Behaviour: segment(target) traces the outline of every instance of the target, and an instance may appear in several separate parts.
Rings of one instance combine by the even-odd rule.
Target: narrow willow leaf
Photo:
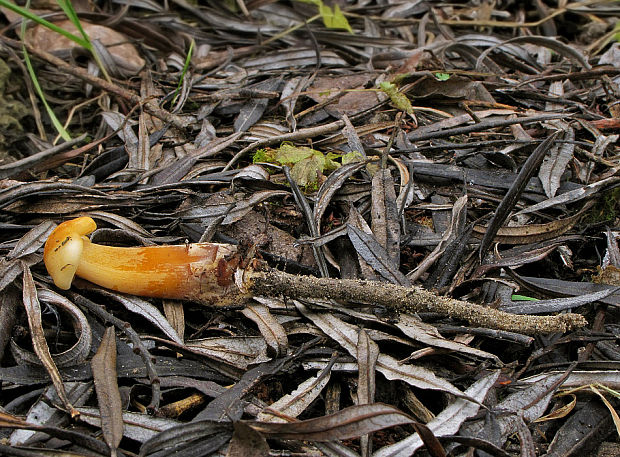
[[[155,417],[143,413],[123,411],[124,429],[124,437],[143,443],[152,438],[163,431],[183,424],[180,421],[165,417]],[[80,420],[95,427],[101,427],[101,413],[98,408],[88,407],[79,407],[80,414]]]
[[[491,245],[498,231],[505,222],[514,206],[520,197],[527,184],[544,158],[547,152],[559,134],[557,130],[538,146],[526,161],[514,182],[498,206],[494,214],[489,223],[480,245],[479,254],[481,261]]]
[[[182,341],[184,340],[185,328],[185,316],[183,304],[182,302],[173,300],[163,300],[162,302],[164,313],[168,322],[169,322],[175,332]]]
[[[117,381],[116,360],[117,355],[116,346],[116,338],[114,327],[108,327],[105,332],[98,350],[91,362],[91,366],[96,390],[101,420],[101,426],[105,442],[110,447],[111,455],[116,455],[116,450],[123,436],[124,430],[121,399]]]
[[[384,278],[393,283],[408,288],[411,284],[407,277],[398,270],[398,265],[394,265],[387,252],[376,239],[373,234],[368,234],[351,224],[347,224],[347,233],[358,254],[377,272]]]
[[[379,354],[379,347],[368,335],[364,329],[360,329],[358,339],[356,356],[358,363],[358,378],[357,401],[358,405],[374,403],[376,386],[375,382],[376,364]],[[364,435],[360,437],[360,444],[362,457],[370,456],[372,449],[372,444],[370,439],[370,435]]]
[[[392,380],[399,379],[417,388],[438,390],[451,393],[460,397],[464,394],[449,382],[437,377],[432,371],[422,367],[400,363],[397,359],[385,354],[379,354],[376,364],[378,369],[387,379]],[[358,341],[358,327],[345,322],[332,315],[311,312],[299,302],[295,301],[295,305],[301,313],[321,329],[324,333],[337,342],[352,356],[356,356]]]
[[[503,306],[499,309],[515,314],[533,314],[553,312],[557,312],[574,308],[606,298],[614,293],[620,291],[620,288],[616,287],[582,295],[562,298],[542,300],[522,302],[516,301],[507,306]]]
[[[279,357],[286,354],[288,346],[288,340],[285,329],[271,313],[268,307],[260,304],[249,304],[241,311],[244,316],[251,320],[256,324],[270,351],[274,356]]]
[[[574,141],[575,137],[574,129],[567,125],[562,138],[565,142],[554,146],[549,153],[544,159],[539,171],[538,176],[541,181],[543,187],[548,198],[554,197],[560,186],[560,180],[572,158],[575,147]],[[560,125],[566,124],[561,121]]]
[[[35,252],[42,246],[49,235],[56,226],[52,221],[44,221],[30,230],[18,240],[14,248],[5,256],[9,259],[15,259]]]
[[[396,197],[393,179],[389,170],[378,170],[373,177],[372,181],[371,194],[372,203],[371,210],[371,224],[372,230],[379,244],[383,246],[394,268],[398,268],[400,264],[400,225],[396,203]]]
[[[365,166],[366,162],[352,162],[342,166],[328,176],[319,189],[316,196],[313,214],[313,221],[318,233],[316,235],[320,234],[321,223],[321,219],[335,193],[339,190],[347,179]]]
[[[293,423],[276,423],[252,421],[244,422],[255,430],[268,437],[286,439],[308,440],[321,442],[354,438],[373,432],[397,425],[416,423],[411,417],[392,406],[380,403],[373,404],[352,406],[341,410],[334,414]]]
[[[479,403],[462,398],[457,399],[440,413],[431,421],[426,426],[437,436],[446,436],[456,434],[464,421],[478,412],[481,403],[495,383],[501,372],[496,371],[479,380],[470,386],[464,393]],[[423,442],[419,435],[413,434],[398,442],[384,447],[378,450],[372,457],[403,457],[412,455],[416,449],[422,447]]]
[[[41,310],[35,285],[28,265],[22,262],[23,276],[23,302],[26,310],[33,348],[35,353],[39,358],[50,376],[55,387],[58,395],[63,405],[73,418],[79,415],[70,403],[67,396],[61,376],[53,360],[45,338],[42,325]]]
[[[232,422],[225,422],[207,421],[203,420],[188,423],[167,429],[157,434],[147,441],[141,446],[139,455],[144,456],[152,454],[163,449],[168,451],[166,455],[182,455],[174,452],[181,449],[185,450],[191,444],[196,441],[209,442],[215,437],[223,434],[227,436],[227,442],[232,434]],[[196,453],[195,456],[202,455],[210,455],[209,451],[204,453]],[[212,452],[218,449],[221,445],[214,444]]]
[[[147,301],[135,296],[130,296],[113,293],[103,289],[98,289],[99,292],[121,303],[126,309],[143,317],[156,326],[173,341],[179,344],[183,344],[181,339],[170,323],[161,313],[156,307]]]
[[[257,416],[257,420],[268,422],[286,422],[286,420],[269,411],[276,411],[286,416],[295,418],[301,414],[316,400],[328,383],[331,375],[331,371],[336,359],[334,357],[329,364],[315,376],[307,379],[300,384],[294,391],[289,394],[285,395],[275,402],[270,405],[268,409],[262,412]]]

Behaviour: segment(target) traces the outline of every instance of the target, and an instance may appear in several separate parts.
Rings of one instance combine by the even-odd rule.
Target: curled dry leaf
[[[65,390],[62,378],[53,360],[46,341],[42,325],[41,310],[35,285],[29,268],[26,264],[22,263],[23,275],[23,301],[28,319],[28,323],[33,347],[35,353],[45,368],[51,378],[60,399],[63,405],[72,417],[77,417],[79,414],[70,403]]]
[[[143,443],[157,435],[159,433],[170,428],[182,425],[182,422],[174,419],[159,417],[155,417],[141,413],[127,411],[123,411],[122,416],[124,425],[123,428],[123,436],[130,439]],[[101,428],[102,426],[100,409],[91,407],[77,407],[80,414],[80,420],[96,427]]]
[[[73,322],[75,333],[78,339],[76,343],[66,350],[57,354],[52,354],[52,359],[58,368],[81,364],[86,359],[90,352],[92,340],[92,331],[87,319],[83,312],[73,303],[61,295],[47,289],[39,289],[37,292],[40,300],[60,306],[63,310],[69,314]],[[40,359],[34,354],[18,346],[16,342],[12,339],[11,344],[11,349],[16,360],[33,364],[41,364]]]
[[[280,423],[249,421],[244,421],[250,427],[267,437],[285,439],[307,440],[321,442],[354,438],[386,428],[398,425],[411,424],[415,422],[412,418],[392,406],[380,403],[354,406],[343,409],[332,415],[295,422],[287,423]]]

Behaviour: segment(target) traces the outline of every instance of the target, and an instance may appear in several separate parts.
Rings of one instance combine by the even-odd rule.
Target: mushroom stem
[[[101,286],[120,292],[142,296],[190,300],[213,306],[242,306],[251,295],[282,296],[298,299],[309,298],[329,299],[350,302],[384,306],[389,309],[407,313],[432,312],[467,321],[471,325],[529,334],[563,332],[586,325],[587,321],[581,315],[568,313],[555,316],[539,316],[517,315],[438,295],[418,287],[409,288],[373,281],[348,280],[291,275],[277,270],[255,271],[250,267],[242,268],[235,246],[222,244],[202,243],[174,246],[159,246],[127,248],[96,245],[84,236],[95,230],[96,224],[91,218],[83,217],[58,225],[45,244],[44,262],[57,287],[66,289],[70,287],[74,274]]]
[[[182,245],[137,247],[117,247],[95,244],[85,236],[97,228],[92,218],[82,217],[61,224],[53,231],[46,243],[44,251],[44,261],[52,279],[59,288],[68,290],[75,275],[106,288],[120,292],[135,295],[196,301],[211,305],[226,306],[240,306],[247,295],[234,284],[234,274],[240,261],[235,246],[215,243],[199,243]]]

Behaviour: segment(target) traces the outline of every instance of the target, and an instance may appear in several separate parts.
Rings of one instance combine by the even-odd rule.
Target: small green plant
[[[324,4],[322,0],[296,0],[298,1],[315,5],[318,7],[320,16],[322,17],[325,27],[332,29],[344,29],[351,33],[354,33],[346,17],[343,13],[338,4],[336,4],[332,7]]]
[[[184,64],[183,70],[176,89],[173,95],[171,104],[174,105],[177,99],[179,93],[181,89],[185,76],[189,68],[195,45],[195,41],[192,39]]]
[[[586,220],[589,223],[596,224],[613,222],[618,216],[620,208],[619,204],[620,194],[620,187],[615,188],[604,192],[589,211]]]
[[[23,47],[24,61],[25,63],[34,87],[45,108],[48,115],[54,127],[61,137],[66,141],[72,140],[70,135],[63,126],[48,103],[43,92],[29,57],[27,50]]]
[[[393,105],[397,108],[407,113],[408,114],[413,115],[414,111],[413,107],[410,101],[405,94],[399,92],[397,86],[393,83],[388,81],[384,81],[379,84],[379,88],[390,97]]]
[[[57,117],[52,109],[49,105],[46,99],[35,72],[28,52],[27,51],[24,45],[22,49],[24,57],[24,61],[36,92],[43,104],[54,127],[61,137],[66,141],[71,140],[71,137]],[[23,20],[20,29],[21,33],[21,37],[25,37],[27,21]],[[26,2],[28,7],[30,2]]]
[[[289,143],[283,143],[278,149],[267,148],[257,150],[253,158],[253,163],[270,163],[289,166],[291,169],[291,176],[299,186],[307,190],[316,190],[323,175],[338,168],[341,164],[336,161],[339,157],[343,165],[360,159],[361,155],[355,151],[341,156],[333,153],[324,154],[318,151],[308,147],[299,147]]]
[[[450,75],[451,74],[438,72],[434,74],[435,78],[440,81],[446,81],[450,79]]]

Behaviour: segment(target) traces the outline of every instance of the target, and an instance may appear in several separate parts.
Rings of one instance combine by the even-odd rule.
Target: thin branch
[[[355,302],[383,306],[391,310],[410,313],[425,312],[437,313],[453,318],[467,321],[470,325],[525,334],[554,333],[561,333],[587,325],[587,320],[581,315],[572,313],[547,316],[517,315],[447,297],[440,296],[419,287],[408,288],[391,284],[373,281],[321,278],[293,275],[275,270],[270,270],[265,272],[252,272],[246,284],[250,292],[257,295],[274,296],[279,295],[296,299],[311,298],[320,298]]]

